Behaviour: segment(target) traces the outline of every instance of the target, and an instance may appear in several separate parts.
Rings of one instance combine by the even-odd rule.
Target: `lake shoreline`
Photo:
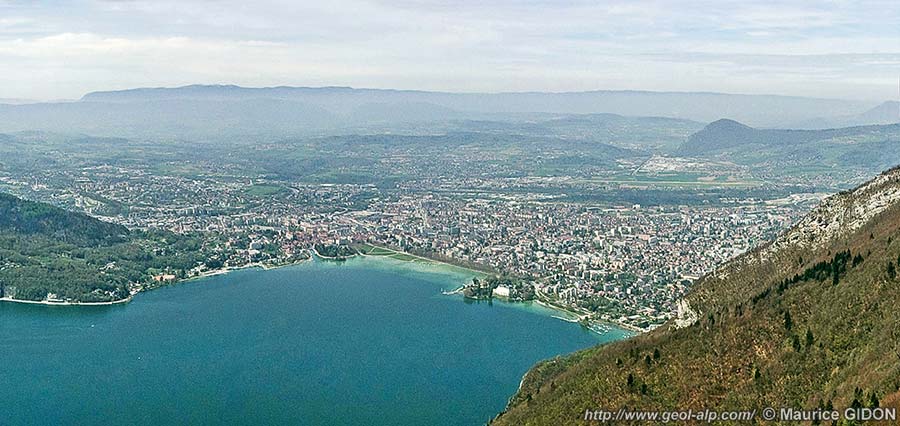
[[[361,251],[347,258],[336,259],[320,255],[314,248],[309,250],[311,257],[275,265],[269,265],[257,262],[237,267],[224,267],[202,273],[198,275],[162,285],[143,289],[134,292],[125,298],[113,301],[99,302],[35,301],[9,298],[0,298],[0,302],[62,307],[71,307],[110,306],[126,304],[132,301],[136,295],[161,288],[227,274],[232,272],[258,268],[267,271],[298,265],[313,261],[318,258],[324,261],[334,262],[355,259],[367,259],[388,260],[405,267],[416,264],[429,266],[448,271],[462,271],[480,276],[488,275],[488,273],[463,266],[404,252],[398,251],[390,248],[371,245],[373,247],[392,252],[386,255],[371,255]],[[572,323],[579,323],[586,313],[563,307],[549,301],[537,299],[531,302],[542,308],[573,317],[578,319],[568,319],[553,315],[549,317]],[[622,330],[634,333],[644,333],[645,331],[632,326],[614,321],[592,321],[599,325],[613,326]],[[465,283],[454,289],[440,292],[444,295],[449,296],[460,294]],[[394,258],[394,254],[412,257],[418,260],[405,260]],[[511,304],[524,304],[527,302],[516,302],[502,301]],[[600,333],[588,326],[594,332]]]
[[[482,424],[506,406],[509,395],[516,391],[523,374],[539,361],[625,337],[617,330],[602,336],[549,317],[541,307],[517,308],[505,303],[463,303],[459,298],[441,296],[441,288],[450,289],[471,274],[421,264],[359,257],[343,263],[315,261],[267,272],[258,267],[186,285],[175,285],[134,298],[136,303],[114,307],[70,309],[10,304],[0,306],[0,340],[14,344],[0,345],[0,353],[9,365],[21,365],[4,375],[4,381],[15,385],[0,389],[13,424],[65,423],[66,419],[127,423],[131,417],[162,425],[171,420],[171,412],[189,413],[216,423],[276,423],[371,424],[377,426]],[[83,386],[86,377],[103,380],[103,387]],[[218,398],[222,383],[227,383],[229,398]],[[259,403],[233,404],[235,397]],[[350,405],[365,411],[335,409]],[[504,359],[500,372],[492,362]],[[379,389],[379,397],[372,400],[372,389]],[[322,380],[338,377],[325,387]],[[47,388],[68,390],[47,393]]]
[[[367,243],[371,247],[391,252],[390,254],[383,254],[375,255],[359,250],[357,254],[347,259],[365,259],[388,260],[406,267],[417,264],[431,266],[441,270],[458,272],[463,271],[482,277],[490,275],[490,273],[466,267],[461,265],[445,262],[438,260]],[[502,303],[521,306],[525,308],[532,308],[531,304],[552,312],[544,312],[539,314],[570,323],[580,324],[580,320],[587,314],[570,308],[563,307],[549,301],[542,300],[537,298],[531,301],[519,301],[513,302],[500,298],[496,299]],[[612,327],[629,332],[639,334],[646,331],[629,325],[607,320],[596,320],[589,323],[603,327]],[[440,293],[445,296],[454,296],[458,295],[465,299],[462,292],[468,282],[464,282],[451,290],[444,290]],[[392,255],[399,255],[408,256],[418,260],[409,260],[397,259]],[[605,333],[590,327],[585,327],[593,332],[601,335]],[[327,260],[332,260],[315,252],[317,257]],[[485,301],[489,299],[468,299]],[[554,315],[551,313],[557,313],[563,316]],[[564,318],[567,316],[575,318]]]
[[[456,264],[449,263],[438,260],[400,251],[390,248],[367,243],[367,245],[383,250],[389,251],[393,254],[382,255],[371,255],[360,251],[357,255],[366,258],[385,258],[404,263],[415,263],[415,261],[397,259],[392,257],[394,253],[419,259],[425,263],[443,267],[461,270],[483,276],[489,275],[490,273],[470,268]],[[576,318],[577,319],[569,319],[558,316],[551,315],[553,318],[572,323],[580,323],[581,319],[588,313],[578,311],[574,309],[561,306],[546,300],[535,298],[532,303],[549,310]],[[612,320],[595,320],[590,323],[602,326],[611,326],[626,331],[639,334],[645,333],[647,331],[630,325]],[[465,284],[462,285],[452,290],[446,291],[441,291],[444,296],[461,295]],[[517,302],[503,301],[503,303],[518,304],[528,303],[527,301]],[[590,327],[586,327],[599,334],[603,334]]]

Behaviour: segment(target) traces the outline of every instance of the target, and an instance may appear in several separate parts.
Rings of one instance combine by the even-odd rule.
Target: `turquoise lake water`
[[[0,425],[108,424],[180,424],[423,425],[480,425],[496,415],[515,391],[522,376],[535,362],[629,335],[619,329],[600,335],[552,317],[538,307],[503,303],[465,303],[460,296],[441,295],[441,290],[454,288],[472,277],[468,272],[365,257],[340,263],[318,261],[270,271],[246,270],[142,293],[127,305],[99,307],[55,307],[0,303]]]

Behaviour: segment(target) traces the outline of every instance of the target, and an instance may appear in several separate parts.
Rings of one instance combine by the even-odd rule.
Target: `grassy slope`
[[[895,308],[900,304],[900,277],[889,277],[887,263],[900,261],[900,206],[893,206],[848,237],[814,253],[791,248],[779,251],[778,258],[763,263],[727,267],[729,277],[722,279],[712,277],[703,281],[688,299],[702,312],[700,322],[679,331],[670,326],[629,340],[584,351],[573,356],[544,363],[531,372],[509,408],[495,423],[501,425],[543,425],[582,424],[585,410],[629,408],[662,409],[706,408],[745,409],[788,406],[814,408],[832,403],[837,409],[847,408],[856,399],[868,406],[873,393],[883,406],[900,406],[900,315]],[[835,286],[831,278],[798,282],[779,292],[779,283],[846,249],[864,257],[862,263],[848,267]],[[785,311],[791,315],[791,329],[785,327]],[[813,338],[807,345],[807,329]]]

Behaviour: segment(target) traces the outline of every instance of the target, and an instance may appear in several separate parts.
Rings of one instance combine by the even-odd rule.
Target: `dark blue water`
[[[37,424],[217,424],[390,425],[474,425],[483,423],[501,410],[527,370],[537,361],[626,336],[619,330],[600,336],[528,308],[507,304],[465,303],[457,296],[440,295],[441,288],[455,288],[466,273],[413,270],[388,260],[358,259],[341,264],[318,262],[271,271],[249,270],[143,293],[128,305],[103,307],[53,307],[0,303],[0,425]]]

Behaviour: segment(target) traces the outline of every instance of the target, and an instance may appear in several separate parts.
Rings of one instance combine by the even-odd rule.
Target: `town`
[[[306,258],[314,244],[348,246],[368,244],[494,274],[510,275],[531,283],[536,301],[570,312],[584,320],[614,323],[639,332],[651,329],[672,318],[675,304],[695,281],[720,264],[776,236],[820,199],[814,195],[769,199],[724,199],[712,205],[703,203],[646,205],[610,202],[578,202],[559,198],[559,190],[517,190],[514,194],[489,188],[536,188],[534,177],[466,179],[464,188],[449,181],[410,183],[387,189],[370,184],[315,184],[249,176],[161,174],[143,167],[103,166],[46,170],[26,176],[3,173],[0,177],[2,187],[28,197],[86,212],[94,216],[135,229],[163,229],[182,234],[205,235],[221,258],[176,275],[187,278],[211,272],[211,265],[234,269],[250,265],[279,265]],[[566,185],[558,179],[549,179],[555,185]],[[175,273],[158,279],[175,279]]]

